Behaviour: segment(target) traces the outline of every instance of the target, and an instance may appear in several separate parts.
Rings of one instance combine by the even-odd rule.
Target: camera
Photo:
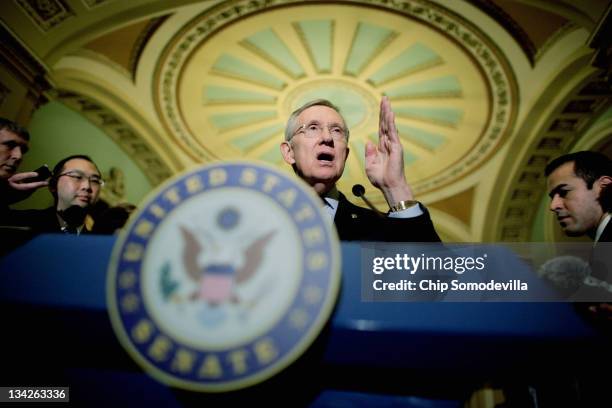
[[[50,178],[52,174],[47,165],[45,164],[33,171],[39,174],[38,175],[34,177],[29,178],[22,181],[23,183],[27,183],[46,180]]]

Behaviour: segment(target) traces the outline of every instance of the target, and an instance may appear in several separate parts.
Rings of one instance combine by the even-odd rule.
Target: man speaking
[[[282,155],[285,161],[292,166],[297,175],[307,182],[323,200],[325,209],[334,221],[340,240],[440,242],[425,206],[414,200],[413,192],[405,178],[402,147],[395,124],[395,118],[387,97],[383,97],[380,106],[379,129],[379,141],[378,146],[368,141],[365,152],[366,174],[372,185],[381,190],[390,208],[389,213],[385,215],[351,204],[336,187],[336,183],[342,175],[349,152],[348,142],[349,132],[345,121],[338,108],[327,100],[319,99],[307,103],[292,113],[285,128],[285,137],[280,146]]]

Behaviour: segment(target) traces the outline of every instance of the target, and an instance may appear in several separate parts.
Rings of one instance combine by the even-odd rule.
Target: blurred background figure
[[[93,222],[92,233],[97,234],[115,234],[126,224],[130,216],[137,208],[135,205],[128,203],[121,203],[115,206],[109,206],[103,210],[98,212],[94,215]]]
[[[46,179],[38,180],[32,180],[40,174],[32,172],[17,173],[18,168],[29,149],[30,136],[28,131],[14,122],[4,118],[0,118],[0,218],[5,215],[9,205],[22,200],[30,196],[35,190],[48,184]]]
[[[105,183],[97,166],[89,156],[83,155],[73,155],[60,160],[54,168],[52,177],[49,183],[49,189],[54,199],[54,205],[48,208],[40,210],[10,210],[9,215],[9,220],[13,225],[27,227],[34,233],[69,233],[78,234],[91,232],[85,221],[88,214],[98,200],[101,188]]]

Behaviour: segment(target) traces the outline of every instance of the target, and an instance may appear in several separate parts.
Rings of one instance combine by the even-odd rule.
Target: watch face
[[[160,187],[140,210],[116,244],[108,276],[108,305],[114,329],[123,345],[137,362],[156,379],[173,386],[204,392],[218,392],[234,390],[261,382],[285,368],[298,358],[315,339],[331,314],[339,288],[339,245],[335,230],[320,207],[320,200],[306,184],[269,166],[247,162],[232,162],[206,166],[182,175]]]

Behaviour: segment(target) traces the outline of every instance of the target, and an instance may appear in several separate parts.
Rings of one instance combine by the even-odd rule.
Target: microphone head
[[[563,294],[570,295],[577,291],[583,285],[585,281],[591,274],[591,270],[589,265],[586,261],[574,256],[560,256],[549,260],[539,267],[538,275],[548,281],[556,289]]]
[[[365,187],[360,184],[355,184],[352,188],[352,192],[355,196],[360,197],[365,193]]]

